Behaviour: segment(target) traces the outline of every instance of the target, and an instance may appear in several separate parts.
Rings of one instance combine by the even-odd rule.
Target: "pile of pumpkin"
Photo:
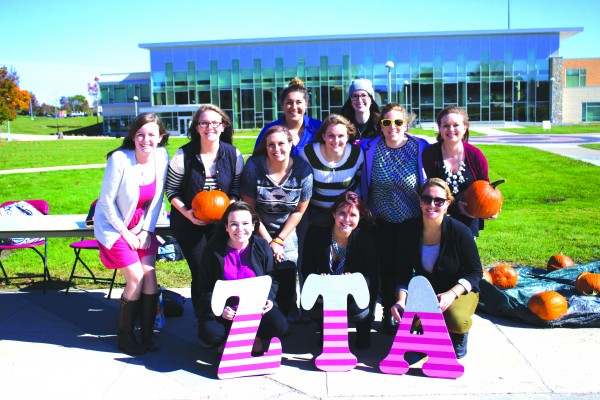
[[[542,320],[550,321],[559,318],[567,312],[568,306],[566,298],[560,294],[554,291],[546,291],[533,295],[528,302],[528,308]],[[512,288],[516,286],[518,281],[518,275],[513,267],[503,264],[488,269],[483,269],[483,278],[498,288],[504,290]],[[589,296],[597,296],[600,292],[600,274],[587,272],[582,272],[575,281],[575,288],[580,295]],[[569,257],[561,253],[552,256],[547,263],[547,271],[553,271],[574,266],[573,260]]]

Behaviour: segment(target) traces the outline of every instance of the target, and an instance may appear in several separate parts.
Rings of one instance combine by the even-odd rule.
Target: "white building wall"
[[[600,86],[589,86],[585,87],[567,87],[563,88],[563,123],[582,123],[582,104],[589,102],[600,102]]]

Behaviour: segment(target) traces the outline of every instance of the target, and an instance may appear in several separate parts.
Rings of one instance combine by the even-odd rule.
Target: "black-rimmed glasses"
[[[349,97],[354,101],[356,101],[360,99],[360,100],[365,99],[370,95],[363,93],[361,94],[353,94]]]
[[[223,122],[213,121],[200,121],[199,120],[198,125],[203,128],[207,128],[210,126],[214,127],[212,128],[217,128],[223,124]]]

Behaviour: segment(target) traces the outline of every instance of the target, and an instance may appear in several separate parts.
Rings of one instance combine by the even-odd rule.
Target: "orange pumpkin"
[[[514,268],[508,265],[502,264],[500,265],[490,268],[489,272],[492,278],[492,283],[499,289],[503,290],[515,287],[518,281],[518,275]]]
[[[219,190],[210,190],[206,191],[199,191],[194,198],[191,205],[194,210],[194,216],[199,219],[208,223],[217,223],[222,217],[230,202],[229,197],[223,192]]]
[[[499,180],[491,184],[484,180],[475,180],[465,191],[462,200],[466,205],[464,208],[467,213],[477,218],[485,219],[494,216],[500,212],[503,202],[503,196],[499,189],[495,188],[500,184],[505,182],[505,180]]]
[[[575,283],[575,287],[579,294],[589,296],[597,296],[600,292],[600,274],[596,273],[584,272],[578,276]]]
[[[484,268],[482,272],[483,272],[482,279],[487,281],[491,284],[493,284],[493,280],[491,275],[489,271]]]
[[[566,313],[568,309],[568,304],[566,299],[559,293],[552,291],[545,291],[537,294],[531,297],[528,302],[528,308],[541,319],[548,321],[557,319]]]
[[[560,253],[551,256],[547,264],[547,271],[553,271],[569,267],[575,265],[571,258],[563,254],[561,249]]]

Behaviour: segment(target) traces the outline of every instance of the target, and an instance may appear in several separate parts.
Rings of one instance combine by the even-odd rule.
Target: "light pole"
[[[394,68],[394,63],[391,61],[387,61],[385,65],[385,66],[387,70],[387,79],[388,99],[388,103],[392,103],[392,84],[391,73],[391,69]]]
[[[8,142],[12,141],[11,134],[10,123],[10,119],[7,119],[7,137],[6,141]],[[7,98],[7,102],[9,102],[12,100],[9,98]]]
[[[408,113],[408,103],[409,105],[408,96],[408,88],[409,84],[410,84],[408,80],[406,80],[404,81],[405,95],[405,108]]]
[[[550,93],[550,108],[549,110],[550,114],[550,118],[551,124],[554,124],[554,88],[555,78],[551,76],[550,81],[551,88]]]
[[[33,93],[29,92],[30,96],[29,104],[30,110],[30,116],[31,120],[34,120],[32,105],[32,94]]]
[[[135,115],[137,118],[138,114],[138,103],[137,103],[139,99],[138,96],[133,96],[135,111]]]

